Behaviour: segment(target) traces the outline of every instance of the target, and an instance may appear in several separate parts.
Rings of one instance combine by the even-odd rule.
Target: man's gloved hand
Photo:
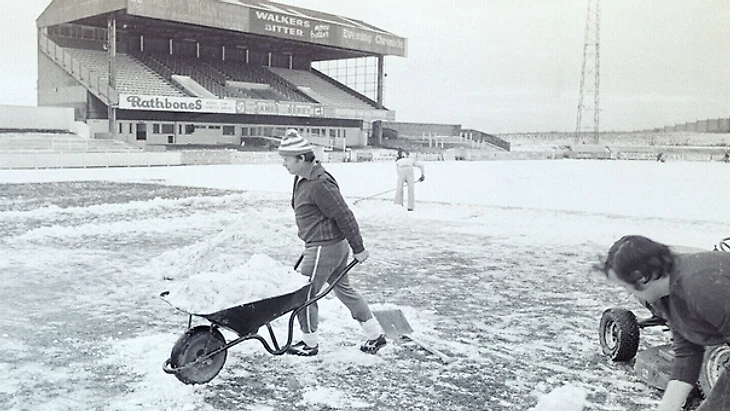
[[[423,174],[418,180],[418,182],[423,182],[425,180],[425,176]]]
[[[369,252],[366,250],[361,251],[363,252],[353,254],[353,258],[356,260],[360,263],[364,262],[369,256]]]

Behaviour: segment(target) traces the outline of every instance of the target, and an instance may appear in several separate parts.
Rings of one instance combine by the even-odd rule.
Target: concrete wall
[[[43,107],[70,107],[74,108],[74,115],[76,120],[81,121],[86,120],[88,93],[86,89],[74,78],[60,67],[46,55],[39,51],[38,54],[38,67],[37,98],[38,106]]]
[[[45,107],[21,106],[10,106],[2,105],[0,108],[0,128],[11,129],[34,130],[48,130],[69,131],[74,129],[74,108]]]
[[[691,122],[664,127],[655,131],[695,132],[716,133],[730,133],[730,118],[718,118],[714,119],[699,120],[695,122]]]
[[[145,166],[169,166],[182,164],[180,153],[157,153],[141,152],[139,153],[0,153],[0,169],[24,169],[69,168],[114,167]]]
[[[398,137],[403,138],[413,137],[434,136],[444,137],[445,136],[460,136],[461,130],[461,125],[439,124],[416,123],[396,122],[388,122],[384,121],[382,124],[383,129],[388,129],[396,131],[398,133]]]

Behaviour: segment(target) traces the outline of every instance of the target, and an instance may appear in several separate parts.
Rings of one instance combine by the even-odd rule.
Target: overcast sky
[[[321,0],[287,0],[279,2],[359,19],[408,39],[408,57],[386,57],[385,105],[396,112],[396,121],[458,124],[491,133],[534,131],[575,131],[588,0],[458,0],[453,2],[430,0],[370,0],[364,2]],[[704,0],[693,2],[682,0],[610,0],[601,3],[600,50],[600,130],[629,130],[650,128],[711,118],[730,117],[730,8],[726,0]],[[51,0],[4,1],[2,11],[9,11],[0,30],[5,41],[0,49],[0,104],[36,105],[37,57],[35,42],[35,20]]]

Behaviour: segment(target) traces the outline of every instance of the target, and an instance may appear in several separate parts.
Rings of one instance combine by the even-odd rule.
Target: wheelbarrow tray
[[[206,319],[212,323],[231,330],[242,336],[255,333],[262,326],[301,306],[307,301],[311,285],[307,284],[296,291],[281,295],[236,306],[212,313],[208,314],[192,314]]]

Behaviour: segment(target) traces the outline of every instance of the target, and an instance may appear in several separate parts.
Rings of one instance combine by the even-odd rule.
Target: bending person
[[[601,269],[609,281],[622,287],[642,301],[650,304],[668,323],[672,333],[675,355],[672,362],[671,376],[657,411],[680,411],[699,377],[705,347],[730,343],[730,253],[713,251],[691,254],[675,254],[665,245],[641,236],[623,236],[613,244]],[[696,411],[730,411],[730,363],[726,365],[711,391]]]

